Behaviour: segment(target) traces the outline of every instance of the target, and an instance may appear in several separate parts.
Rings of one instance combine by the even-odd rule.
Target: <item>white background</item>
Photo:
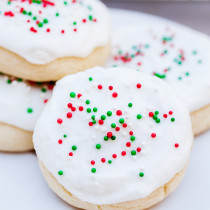
[[[0,153],[0,210],[70,210],[75,208],[68,205],[56,196],[48,187],[39,169],[35,153],[17,154]],[[192,152],[190,162],[185,177],[175,192],[172,194],[162,202],[151,209],[152,210],[210,210],[210,131],[196,138]],[[112,13],[114,20],[114,25],[129,23],[132,19],[136,20],[137,16],[135,13],[125,13],[125,11],[117,12],[112,9]]]

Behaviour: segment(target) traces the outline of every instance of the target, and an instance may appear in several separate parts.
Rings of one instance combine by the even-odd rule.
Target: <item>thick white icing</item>
[[[80,199],[95,204],[111,204],[143,198],[147,196],[156,189],[165,184],[184,168],[188,159],[192,144],[192,132],[189,113],[187,109],[178,98],[169,86],[158,78],[147,75],[131,69],[116,68],[104,69],[99,66],[93,69],[73,75],[67,76],[57,82],[50,100],[44,109],[36,125],[33,138],[35,148],[39,159],[43,162],[45,166],[65,189]],[[148,116],[149,112],[154,112],[159,111],[158,118],[162,121],[157,124],[153,118]],[[103,141],[108,132],[112,132],[116,139],[114,140]],[[92,115],[95,115],[96,123],[91,126],[89,125]],[[119,122],[120,117],[124,119],[127,126],[125,129]],[[137,147],[141,147],[141,152],[137,152],[133,157],[130,152],[137,149]],[[120,131],[116,131],[110,124],[115,123],[120,127]],[[102,114],[106,116],[103,126],[99,124]],[[77,109],[74,112],[67,106],[70,102]],[[133,131],[133,136],[135,136],[135,142],[130,140],[130,131]],[[116,110],[122,110],[122,116],[116,115]],[[75,98],[70,97],[71,91],[76,94]],[[71,118],[66,117],[68,112],[73,113]],[[106,115],[107,111],[112,111],[112,116]],[[137,114],[142,114],[142,119],[137,119]],[[126,142],[131,142],[131,147],[126,147]],[[101,149],[96,149],[96,144],[101,144]],[[111,95],[115,92],[119,95],[115,98]],[[77,146],[77,151],[72,149],[73,144]],[[120,155],[122,151],[127,151],[125,156]],[[84,110],[79,112],[79,106],[83,106]],[[59,119],[63,119],[61,125],[56,121]],[[86,112],[86,108],[91,108],[91,113]],[[156,138],[151,137],[152,132],[156,134]],[[101,162],[101,158],[106,158],[105,163]],[[91,165],[91,160],[95,160],[95,165]],[[96,169],[95,173],[90,172],[92,168]],[[140,172],[144,173],[143,177],[138,176]],[[94,107],[97,107],[97,112],[92,111]],[[109,85],[113,86],[113,90],[109,90]],[[132,103],[133,107],[128,107],[128,103]],[[173,115],[168,115],[169,111],[173,111]],[[175,148],[175,143],[179,143],[179,147]],[[141,88],[137,88],[137,84],[141,84]],[[102,85],[102,89],[98,89],[98,85]],[[90,104],[86,104],[86,100],[90,100]],[[171,118],[175,118],[175,122],[171,122]],[[113,154],[117,154],[117,158],[112,157]],[[58,174],[59,171],[63,171],[63,175]],[[166,112],[167,118],[162,117]],[[112,160],[111,165],[106,161]],[[57,142],[62,139],[61,145]],[[78,94],[83,94],[79,99]],[[72,152],[73,156],[68,155]],[[67,134],[66,138],[62,137]],[[88,80],[92,77],[92,81]]]
[[[166,75],[165,81],[174,88],[178,95],[180,95],[190,110],[192,112],[210,104],[210,73],[209,69],[210,63],[210,58],[209,54],[210,46],[210,37],[183,26],[167,20],[143,14],[132,14],[123,27],[115,24],[119,23],[119,15],[116,11],[113,15],[114,23],[113,38],[113,44],[112,57],[106,66],[111,66],[116,65],[120,66],[136,68],[143,72],[153,75],[154,72]],[[183,51],[184,60],[181,65],[174,61],[175,59],[180,60],[179,56],[181,51]],[[130,59],[131,55],[137,52],[137,48],[140,50],[141,54]],[[163,42],[163,37],[169,38],[164,44]],[[171,70],[165,73],[164,70],[170,67]],[[160,55],[166,50],[168,51],[165,55]],[[119,55],[119,51],[121,51],[122,55]],[[132,48],[136,46],[136,50]],[[131,23],[128,26],[127,22]],[[187,72],[190,75],[186,75]]]
[[[29,131],[33,131],[37,119],[46,102],[51,95],[52,91],[52,85],[49,86],[49,83],[45,83],[42,85],[30,85],[29,82],[23,81],[18,81],[17,79],[2,75],[0,75],[0,111],[1,109],[0,118],[0,122],[15,126],[23,129]]]
[[[110,41],[110,19],[108,10],[99,0],[84,0],[66,1],[68,5],[65,5],[63,0],[49,0],[55,5],[43,7],[44,3],[40,4],[35,3],[29,4],[29,0],[25,1],[18,0],[16,1],[12,0],[9,5],[7,0],[4,0],[0,2],[0,46],[5,48],[21,56],[30,62],[36,64],[46,64],[56,59],[56,58],[73,56],[80,57],[87,57],[96,47],[105,46]],[[38,27],[37,20],[43,23],[44,19],[48,19],[48,23],[44,24],[43,27]],[[37,29],[37,33],[31,32],[31,28]],[[21,7],[28,13],[24,15],[21,10]],[[13,12],[14,16],[11,17],[9,12]],[[29,12],[33,12],[31,16],[28,16]],[[87,23],[82,23],[84,18]],[[50,28],[50,32],[45,31]],[[62,30],[66,31],[62,35]],[[58,12],[59,16],[55,16]],[[36,21],[32,18],[36,17]],[[77,25],[73,25],[75,21]],[[7,16],[4,15],[6,11]],[[77,31],[73,32],[75,28]],[[91,21],[89,18],[91,16]]]

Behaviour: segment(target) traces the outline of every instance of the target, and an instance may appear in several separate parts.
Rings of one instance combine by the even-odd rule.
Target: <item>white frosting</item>
[[[184,101],[192,112],[210,104],[210,73],[209,69],[210,63],[210,57],[209,53],[210,47],[210,38],[205,35],[188,28],[167,20],[143,14],[130,15],[127,22],[119,18],[120,14],[116,12],[112,14],[115,21],[113,35],[113,44],[112,57],[106,66],[111,66],[116,65],[126,67],[130,67],[138,69],[143,72],[153,75],[154,72],[167,76],[163,80],[173,87],[177,94],[181,96]],[[173,60],[177,59],[179,62],[181,58],[179,56],[181,51],[183,51],[184,60],[182,60],[182,64],[179,64]],[[139,49],[141,53],[133,58],[130,58],[131,55],[135,54]],[[125,23],[123,27],[115,25],[120,21]],[[163,37],[169,38],[164,44],[163,42]],[[169,67],[171,71],[165,72],[163,71]],[[163,55],[164,50],[168,52]],[[128,58],[125,63],[126,56]],[[119,53],[121,50],[121,56]]]
[[[35,148],[39,159],[43,162],[45,166],[65,189],[81,200],[96,204],[111,204],[143,198],[147,196],[156,189],[165,184],[184,168],[188,159],[192,144],[192,132],[189,113],[187,109],[180,101],[168,85],[159,79],[139,72],[131,69],[115,68],[105,69],[97,67],[93,69],[73,75],[67,76],[58,81],[50,100],[44,109],[36,125],[33,139]],[[153,118],[148,116],[149,112],[154,112],[159,111],[158,118],[162,121],[158,124]],[[103,141],[108,132],[112,132],[116,139],[114,140]],[[128,127],[124,127],[119,122],[120,117],[124,119]],[[106,116],[103,126],[99,124],[102,114]],[[77,109],[74,112],[67,106],[70,102]],[[94,122],[91,115],[95,115],[96,124],[90,126],[88,122]],[[132,150],[136,150],[140,146],[141,152],[136,152],[136,155],[131,155]],[[116,131],[111,125],[113,123],[120,127],[120,131]],[[135,141],[130,140],[130,131],[133,131],[133,136],[135,136]],[[122,116],[116,115],[117,110],[122,110]],[[112,116],[107,116],[107,111],[112,111]],[[126,147],[126,142],[131,142],[131,147]],[[61,125],[56,121],[59,119],[63,119]],[[72,92],[76,94],[75,98],[70,97]],[[101,149],[96,149],[97,144],[101,144]],[[86,111],[87,107],[91,109],[91,114]],[[69,118],[67,116],[70,111],[73,117]],[[115,92],[119,95],[115,98],[112,96]],[[156,138],[151,137],[152,132],[156,134]],[[142,115],[142,119],[137,119],[138,114]],[[91,160],[95,160],[95,165],[91,165]],[[76,150],[71,149],[73,145],[77,146]],[[144,173],[143,177],[138,176],[140,172]],[[113,90],[109,90],[109,85],[113,86]],[[97,112],[92,111],[95,106],[97,108]],[[173,115],[168,115],[169,111],[173,111]],[[123,150],[127,153],[124,157],[122,153]],[[85,110],[79,111],[81,105]],[[96,169],[95,173],[91,172],[92,168]],[[112,157],[113,153],[117,155],[117,158]],[[137,88],[137,84],[141,84],[141,88]],[[132,103],[132,107],[128,107],[128,103]],[[167,118],[163,118],[163,114],[167,114]],[[175,122],[171,122],[171,118],[175,118]],[[105,158],[105,162],[101,162],[101,158]],[[177,149],[175,146],[176,143],[180,145]],[[110,165],[107,160],[113,160]],[[91,76],[93,81],[88,81]],[[63,142],[58,144],[59,139]],[[82,94],[80,98],[76,96]],[[90,103],[86,104],[87,99]],[[73,156],[68,155],[72,152]],[[62,137],[67,134],[66,138]]]
[[[55,6],[48,5],[44,8],[44,3],[39,4],[35,3],[29,4],[29,1],[13,0],[9,5],[6,0],[0,1],[0,24],[1,28],[0,33],[0,46],[5,48],[21,56],[33,64],[45,64],[54,60],[57,58],[73,56],[80,57],[87,57],[95,48],[108,44],[110,37],[110,19],[108,10],[99,0],[83,0],[69,1],[68,0],[66,5],[64,4],[65,0],[50,0]],[[36,21],[43,23],[44,19],[48,19],[48,23],[44,23],[42,27],[38,26]],[[24,15],[20,9],[22,8],[28,13]],[[36,30],[36,33],[30,31],[31,28]],[[28,15],[30,11],[33,15]],[[34,16],[38,19],[33,20]],[[85,18],[86,23],[82,22]],[[14,14],[14,16],[9,16],[10,14]],[[55,16],[58,12],[59,16]],[[75,21],[77,25],[73,25]],[[50,28],[50,32],[46,31]],[[74,29],[78,30],[75,33]],[[7,16],[4,15],[6,11]],[[64,30],[63,34],[60,32]],[[89,18],[91,16],[91,21]]]
[[[46,102],[51,95],[52,91],[52,85],[45,83],[42,85],[30,85],[29,82],[23,81],[18,81],[17,79],[8,77],[0,74],[0,111],[1,109],[0,118],[0,122],[15,126],[23,129],[29,131],[33,131],[37,119]]]

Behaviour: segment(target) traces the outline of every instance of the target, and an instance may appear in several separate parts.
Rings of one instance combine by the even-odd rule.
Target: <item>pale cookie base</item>
[[[208,130],[209,128],[210,130],[210,104],[204,107],[199,110],[195,111],[196,112],[191,113],[191,117],[193,132],[195,136],[200,134]]]
[[[41,161],[39,161],[39,165],[44,176],[50,188],[61,198],[68,203],[76,207],[89,210],[112,210],[116,209],[120,210],[127,209],[132,210],[139,209],[137,210],[149,208],[150,207],[161,201],[173,191],[174,191],[183,178],[187,165],[185,166],[183,170],[175,175],[168,183],[163,186],[160,187],[153,192],[148,196],[145,198],[116,204],[108,205],[96,205],[82,201],[77,198],[69,192],[61,185],[57,182],[56,178],[49,172]]]
[[[0,124],[0,151],[5,152],[24,152],[28,151],[33,150],[32,135],[33,134],[32,132],[23,130],[19,128],[17,128],[13,126],[1,123]]]
[[[104,65],[107,60],[109,56],[110,50],[110,44],[107,44],[107,46],[96,48],[87,58],[69,57],[59,58],[47,64],[43,65],[38,65],[30,63],[20,56],[12,52],[0,47],[0,68],[3,73],[17,77],[29,80],[38,81],[56,81],[69,74],[72,74],[96,66],[100,66]]]

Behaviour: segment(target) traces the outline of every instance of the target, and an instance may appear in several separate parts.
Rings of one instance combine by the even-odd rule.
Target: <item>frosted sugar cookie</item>
[[[136,24],[131,26],[115,29],[113,36],[113,44],[112,57],[107,66],[118,66],[131,67],[141,71],[158,77],[169,84],[183,100],[187,104],[191,114],[193,128],[194,134],[199,134],[210,128],[210,72],[209,68],[210,64],[210,58],[209,54],[210,48],[210,38],[205,35],[177,24],[170,22],[166,20],[158,19],[157,20],[149,19],[145,16],[146,20],[146,24],[140,26]]]
[[[173,191],[182,179],[188,160],[192,144],[192,132],[189,112],[167,84],[156,78],[131,69],[115,68],[105,69],[98,67],[66,77],[58,81],[51,98],[39,118],[36,125],[33,138],[34,144],[43,174],[50,187],[65,201],[77,207],[85,209],[140,209],[147,208],[164,199],[169,193]]]
[[[99,0],[73,0],[69,1],[57,0],[28,0],[24,1],[20,0],[4,0],[0,2],[0,70],[7,74],[35,81],[52,81],[60,79],[65,75],[77,72],[98,65],[103,65],[108,58],[110,46],[110,19],[108,10]]]
[[[32,133],[37,119],[43,107],[47,102],[51,94],[55,83],[38,83],[15,78],[0,74],[0,79],[0,151],[15,152],[19,152],[31,150],[33,149],[32,137]]]

